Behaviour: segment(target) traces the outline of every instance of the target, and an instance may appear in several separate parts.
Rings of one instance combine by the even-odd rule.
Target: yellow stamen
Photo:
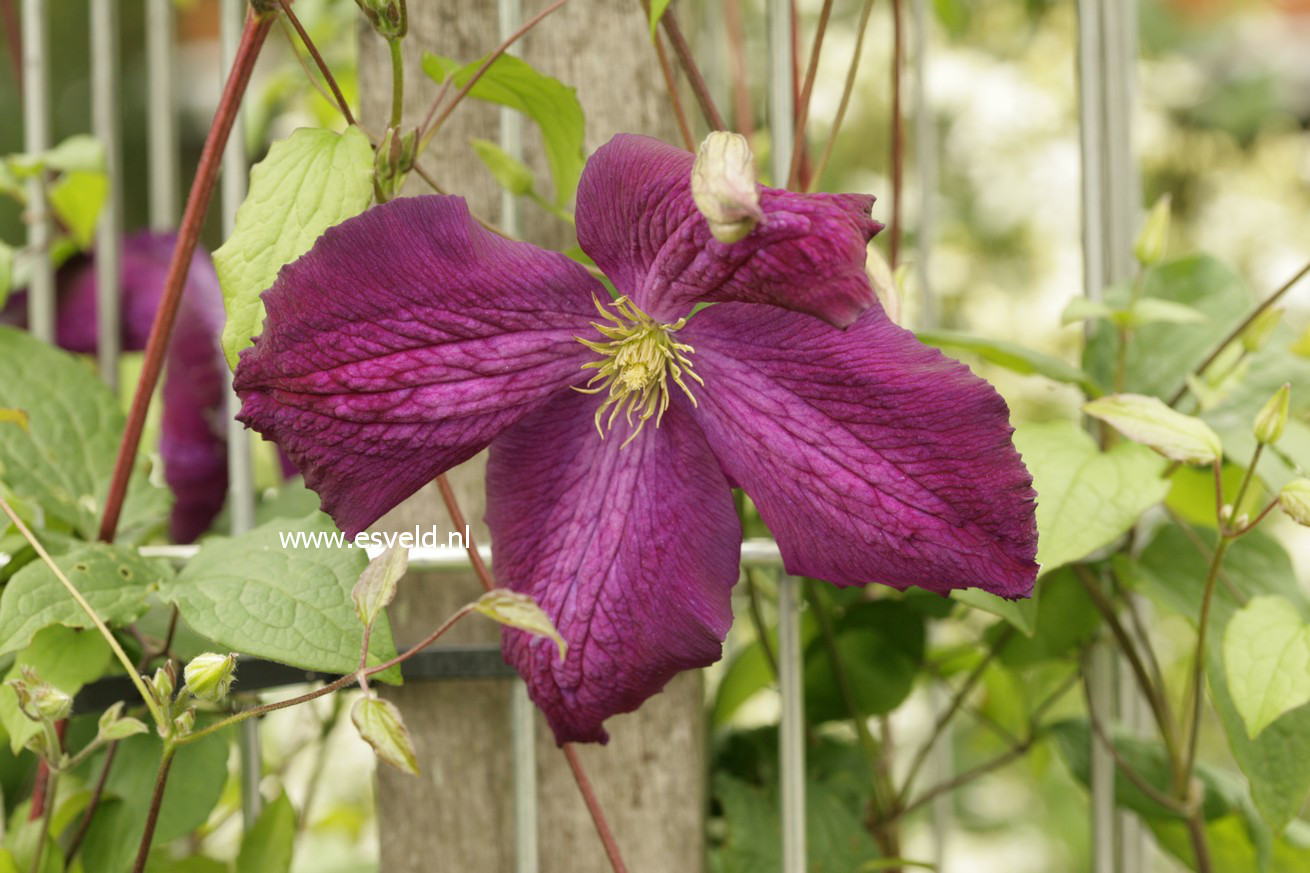
[[[684,376],[702,385],[703,381],[693,370],[689,355],[695,353],[691,346],[673,341],[671,335],[686,325],[685,317],[672,324],[659,324],[622,296],[612,303],[613,313],[593,297],[597,310],[607,323],[591,323],[606,340],[598,341],[576,338],[585,346],[601,355],[601,359],[584,364],[583,368],[597,371],[585,387],[574,389],[584,393],[608,392],[595,415],[595,423],[602,440],[620,413],[631,428],[636,417],[635,429],[622,445],[626,446],[653,416],[657,428],[670,403],[668,381],[670,376],[695,407],[697,400],[684,380]],[[608,408],[610,416],[602,426],[602,418]]]

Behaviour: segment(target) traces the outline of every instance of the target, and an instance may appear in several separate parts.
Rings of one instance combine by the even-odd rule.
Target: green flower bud
[[[357,5],[376,32],[384,38],[389,40],[403,38],[407,32],[407,14],[405,0],[356,0]]]
[[[1283,487],[1278,500],[1280,508],[1290,517],[1299,524],[1310,527],[1310,479],[1301,478],[1294,480]]]
[[[226,696],[235,677],[236,661],[236,654],[221,655],[213,653],[204,653],[195,658],[185,666],[184,675],[187,689],[196,697],[209,702],[218,702]]]
[[[1148,215],[1135,243],[1134,252],[1136,258],[1143,267],[1152,267],[1164,257],[1169,230],[1171,207],[1171,196],[1167,193],[1159,198]]]
[[[187,736],[193,730],[196,719],[196,711],[194,707],[190,707],[184,712],[173,719],[173,737]]]
[[[416,754],[409,734],[398,709],[388,701],[370,696],[358,699],[352,710],[351,717],[362,738],[372,746],[379,759],[406,773],[417,776],[419,769]]]
[[[8,680],[7,684],[14,689],[17,696],[20,709],[26,717],[37,722],[54,722],[68,717],[72,710],[72,700],[71,696],[47,683],[29,666],[24,665],[21,670],[22,678]]]
[[[1243,331],[1240,338],[1242,347],[1248,352],[1255,352],[1263,347],[1281,322],[1285,309],[1278,307],[1272,307],[1260,313]]]
[[[171,661],[158,669],[149,684],[159,703],[165,704],[171,701],[176,687],[176,670]]]
[[[1255,418],[1253,428],[1256,439],[1261,445],[1276,443],[1282,435],[1288,416],[1290,395],[1290,384],[1284,383],[1266,403]]]
[[[716,239],[725,243],[734,243],[748,235],[763,217],[752,154],[747,140],[742,135],[721,131],[710,132],[700,147],[693,167],[690,185],[695,206],[708,221],[711,232]]]

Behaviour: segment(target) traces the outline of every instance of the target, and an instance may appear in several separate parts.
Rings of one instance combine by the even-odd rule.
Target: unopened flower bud
[[[1290,517],[1299,524],[1310,527],[1310,479],[1301,478],[1294,480],[1283,487],[1278,500],[1280,508]]]
[[[158,669],[150,681],[150,687],[154,692],[158,702],[165,703],[171,701],[176,685],[176,671],[171,661]]]
[[[194,727],[196,718],[196,711],[194,707],[190,707],[180,715],[174,718],[173,722],[174,736],[185,736],[190,733]]]
[[[1277,307],[1271,307],[1260,313],[1243,331],[1240,338],[1242,347],[1248,352],[1254,352],[1259,350],[1264,346],[1280,323],[1284,314],[1284,309]]]
[[[1253,428],[1255,437],[1260,444],[1265,445],[1277,442],[1282,435],[1288,416],[1290,396],[1290,384],[1284,383],[1266,403],[1255,418]]]
[[[21,671],[22,679],[12,679],[7,682],[14,690],[17,696],[20,710],[30,719],[37,722],[50,721],[57,721],[68,717],[72,710],[72,700],[71,696],[47,683],[28,666],[24,666]]]
[[[753,157],[747,139],[739,134],[720,131],[710,133],[702,143],[692,170],[691,191],[695,205],[708,222],[711,233],[719,242],[734,243],[747,236],[764,216],[760,204]]]
[[[1233,504],[1224,504],[1221,508],[1219,514],[1220,523],[1227,524],[1232,520],[1234,509]]]
[[[398,39],[407,34],[407,15],[405,0],[355,0],[357,4],[370,24],[379,35],[389,40]]]
[[[369,696],[360,698],[353,707],[351,717],[362,738],[372,746],[379,759],[404,772],[414,775],[419,773],[417,758],[411,739],[398,709],[388,701]]]
[[[1143,267],[1152,267],[1164,257],[1170,224],[1171,198],[1167,192],[1159,198],[1151,210],[1135,242],[1134,253],[1136,258]]]
[[[196,697],[209,702],[218,702],[226,696],[235,676],[236,662],[235,654],[221,655],[213,653],[202,653],[188,663],[183,672],[187,689]]]

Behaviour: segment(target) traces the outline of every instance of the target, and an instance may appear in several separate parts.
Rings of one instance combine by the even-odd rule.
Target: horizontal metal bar
[[[518,674],[504,661],[499,644],[458,644],[434,647],[419,653],[401,664],[402,676],[407,681],[428,681],[470,679],[511,678]],[[242,657],[238,661],[236,690],[251,692],[286,686],[336,680],[340,674],[306,670],[266,660]],[[116,701],[135,699],[136,689],[126,676],[113,676],[85,686],[75,698],[74,712],[100,712]]]
[[[456,547],[416,547],[410,549],[409,567],[414,570],[425,571],[460,571],[469,569],[470,563],[466,550]],[[746,567],[774,567],[782,565],[782,559],[777,545],[774,541],[765,539],[747,539],[741,544],[741,566]],[[199,549],[196,545],[145,546],[140,551],[145,558],[161,558],[183,563],[193,558]],[[491,549],[484,545],[479,547],[479,552],[484,561],[491,563]],[[370,559],[381,553],[383,548],[370,545],[365,550]]]

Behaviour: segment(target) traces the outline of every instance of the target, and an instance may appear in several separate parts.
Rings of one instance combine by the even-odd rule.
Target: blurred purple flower
[[[244,422],[285,448],[342,529],[352,536],[439,474],[491,445],[486,501],[498,579],[541,603],[570,646],[563,662],[550,641],[508,629],[503,646],[562,742],[605,740],[604,719],[636,708],[679,671],[717,661],[729,625],[741,534],[730,487],[743,487],[776,537],[788,572],[854,586],[873,581],[937,592],[975,585],[1009,598],[1031,594],[1036,540],[1031,480],[1012,445],[1006,405],[990,386],[891,322],[877,305],[865,273],[866,242],[881,226],[869,217],[872,197],[759,190],[763,218],[738,243],[716,241],[690,195],[692,154],[643,137],[618,136],[591,157],[578,190],[577,239],[623,296],[616,302],[582,266],[561,255],[497,237],[474,224],[461,198],[436,196],[393,201],[329,230],[307,256],[286,267],[266,297],[265,333],[242,357],[236,377]],[[700,301],[716,304],[689,317]]]
[[[190,543],[206,531],[224,504],[227,486],[224,362],[218,341],[224,318],[221,294],[210,256],[198,248],[191,265],[167,359],[160,447],[165,478],[175,495],[170,521],[170,536],[177,543]],[[163,292],[176,234],[139,232],[124,238],[122,256],[122,342],[124,351],[144,350]],[[82,258],[62,268],[58,277],[57,344],[71,352],[94,353],[97,342],[95,259]]]

